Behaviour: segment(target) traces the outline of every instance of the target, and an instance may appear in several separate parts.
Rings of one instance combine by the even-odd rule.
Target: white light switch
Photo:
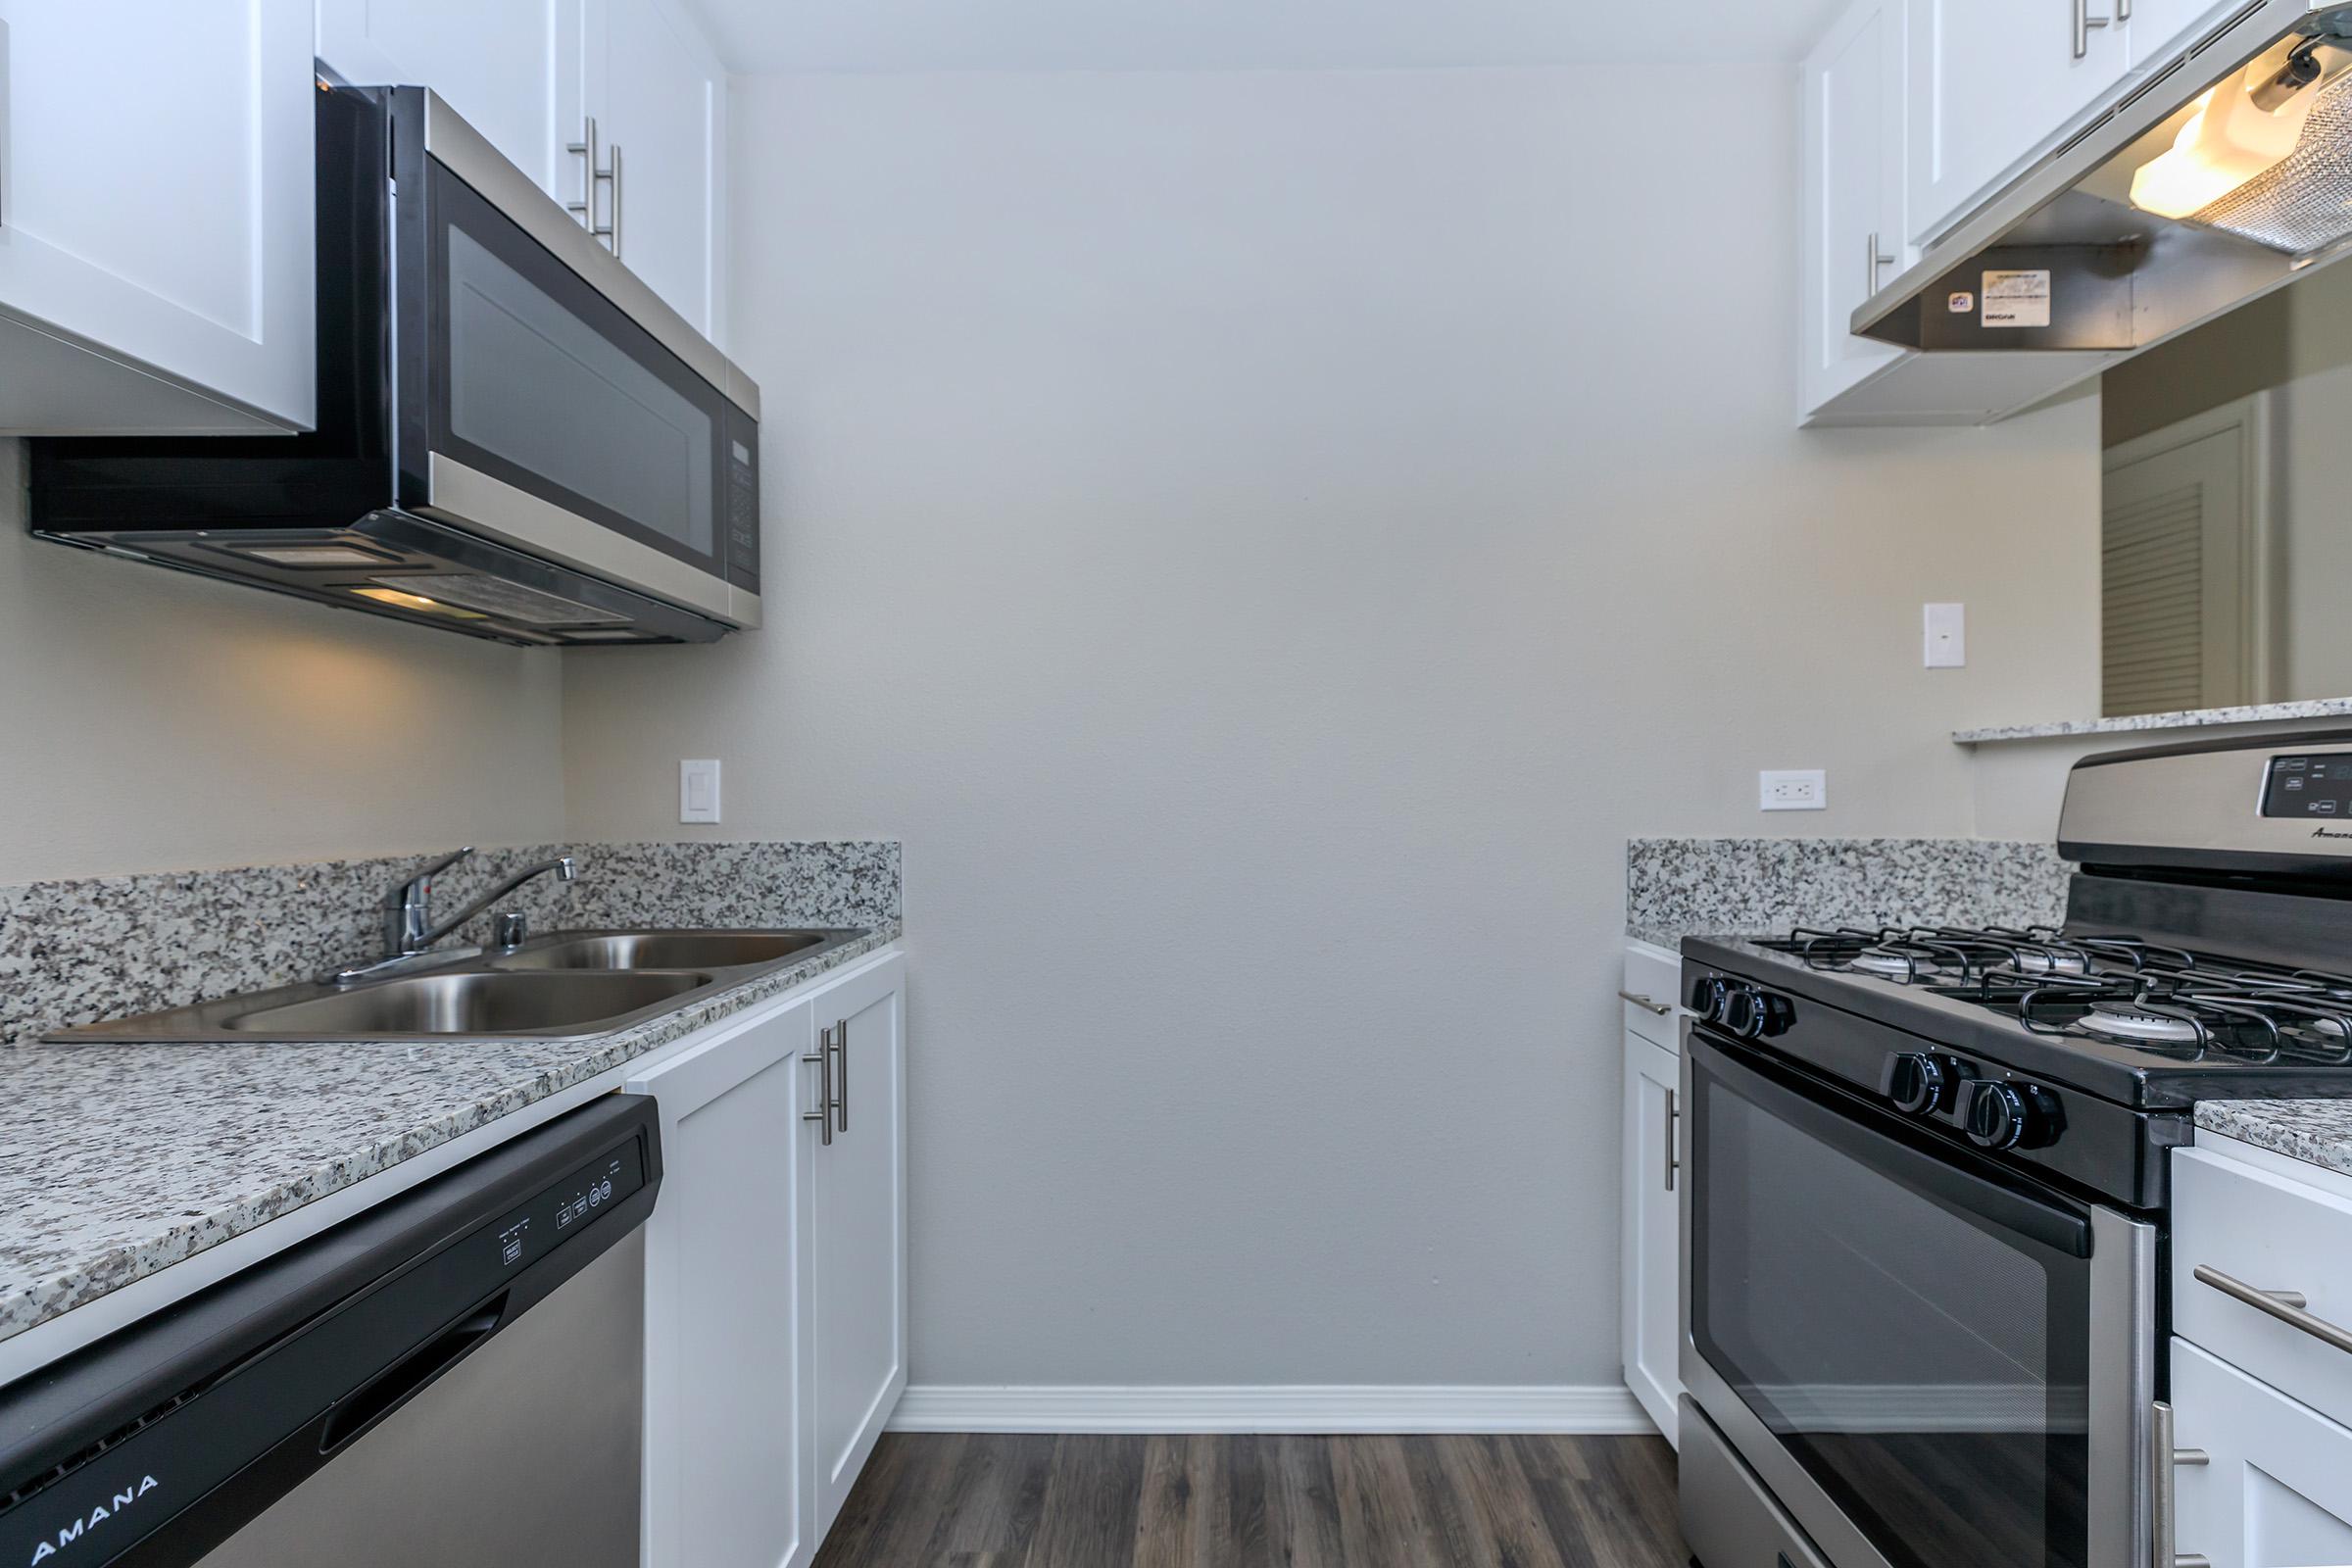
[[[1958,668],[1966,665],[1965,608],[1962,604],[1932,604],[1925,605],[1925,666],[1931,668]]]
[[[682,760],[680,763],[679,820],[683,823],[718,823],[721,819],[720,800],[721,766],[719,760]]]

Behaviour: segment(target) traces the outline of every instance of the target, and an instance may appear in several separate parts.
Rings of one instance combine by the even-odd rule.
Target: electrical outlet
[[[1965,605],[1929,603],[1925,607],[1924,624],[1925,638],[1924,657],[1925,666],[1931,668],[1956,668],[1966,666]]]
[[[1803,810],[1826,810],[1826,773],[1821,770],[1764,770],[1759,773],[1759,806],[1763,811]]]
[[[679,766],[679,819],[681,823],[716,823],[721,820],[720,804],[721,762],[717,760],[681,760]]]

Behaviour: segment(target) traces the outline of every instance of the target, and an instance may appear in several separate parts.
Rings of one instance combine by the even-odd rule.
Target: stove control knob
[[[1744,1039],[1757,1039],[1763,1031],[1763,1009],[1760,996],[1752,987],[1735,986],[1728,987],[1717,1022],[1734,1034]]]
[[[1719,1023],[1723,1021],[1731,989],[1729,983],[1720,976],[1701,976],[1692,986],[1689,1004],[1693,1013],[1706,1020]]]
[[[1927,1115],[1942,1109],[1951,1089],[1951,1075],[1942,1061],[1932,1054],[1918,1053],[1899,1055],[1889,1065],[1887,1093],[1896,1108],[1907,1114]]]
[[[2035,1106],[2025,1091],[2007,1083],[1980,1083],[1968,1107],[1966,1131],[1971,1142],[1986,1150],[2008,1150],[2021,1145],[2034,1129],[2036,1118]]]

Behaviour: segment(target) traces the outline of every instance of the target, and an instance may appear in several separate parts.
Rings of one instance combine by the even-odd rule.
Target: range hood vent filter
[[[2296,149],[2280,163],[2192,216],[2191,221],[2238,235],[2289,255],[2304,256],[2327,248],[2352,235],[2352,74],[2341,75],[2320,87]]]

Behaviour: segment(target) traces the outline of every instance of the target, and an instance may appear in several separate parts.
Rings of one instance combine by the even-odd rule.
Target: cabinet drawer
[[[2208,1462],[2181,1466],[2176,1471],[2175,1549],[2222,1568],[2273,1568],[2277,1565],[2352,1563],[2352,1431],[2176,1338],[2173,1342],[2172,1380],[2178,1449],[2203,1451]]]
[[[2306,1313],[2352,1334],[2352,1200],[2205,1150],[2180,1150],[2174,1155],[2173,1308],[2176,1333],[2338,1422],[2352,1424],[2352,1352],[2229,1294],[2232,1283],[2262,1292],[2300,1293]]]
[[[1625,951],[1622,991],[1627,998],[1622,1006],[1625,1030],[1654,1045],[1680,1054],[1680,958],[1642,943],[1628,943]],[[1660,1014],[1660,1006],[1671,1010]]]

